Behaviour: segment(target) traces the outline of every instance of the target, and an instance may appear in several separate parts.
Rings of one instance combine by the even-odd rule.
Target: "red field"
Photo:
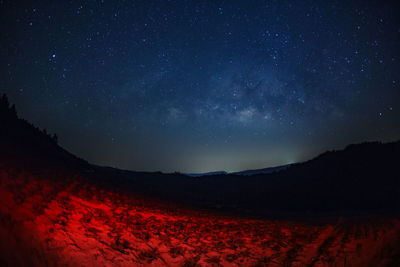
[[[1,262],[7,266],[179,266],[394,266],[398,266],[400,255],[400,221],[394,218],[367,219],[359,220],[341,219],[334,223],[317,224],[308,222],[246,219],[230,217],[186,209],[179,209],[173,206],[136,196],[105,189],[99,186],[90,185],[75,177],[67,177],[56,173],[44,175],[28,173],[2,167],[0,171],[0,200],[2,204],[0,208]]]

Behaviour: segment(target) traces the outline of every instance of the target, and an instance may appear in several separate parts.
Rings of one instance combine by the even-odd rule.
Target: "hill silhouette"
[[[400,266],[399,178],[397,166],[399,155],[399,142],[385,143],[374,142],[348,146],[344,150],[327,152],[307,162],[294,164],[273,172],[246,176],[229,174],[192,177],[177,173],[165,174],[158,172],[135,172],[93,165],[71,154],[58,145],[56,135],[51,135],[18,118],[15,106],[11,106],[4,95],[0,100],[0,229],[0,266],[226,266]]]
[[[385,143],[369,142],[348,146],[342,150],[326,152],[309,161],[290,165],[270,173],[258,173],[246,176],[231,174],[209,175],[195,178],[177,173],[166,174],[158,172],[135,172],[91,165],[60,147],[57,142],[57,135],[52,135],[19,118],[14,105],[10,105],[6,95],[0,98],[0,144],[1,150],[0,157],[3,162],[13,162],[17,165],[31,165],[36,168],[40,165],[63,167],[84,172],[86,179],[112,187],[156,197],[161,199],[203,208],[257,215],[266,215],[274,213],[307,212],[311,213],[328,212],[369,212],[398,211],[400,206],[400,184],[398,164],[400,157],[400,142]]]
[[[21,165],[28,164],[32,166],[36,166],[39,164],[44,164],[47,166],[51,166],[57,164],[64,166],[82,166],[88,163],[87,162],[70,153],[58,145],[58,138],[57,134],[49,134],[46,129],[42,130],[25,120],[18,117],[15,105],[10,105],[8,98],[4,93],[0,99],[0,150],[1,148],[0,159],[4,162],[13,162]]]
[[[198,207],[222,210],[247,214],[266,215],[288,213],[331,213],[398,212],[400,205],[400,186],[398,163],[400,156],[400,142],[386,143],[371,142],[355,145],[350,145],[343,150],[326,152],[315,158],[306,162],[294,164],[277,172],[247,176],[226,174],[197,177],[190,177],[178,174],[142,173],[123,171],[118,171],[114,169],[98,169],[93,175],[106,172],[113,173],[113,184],[121,183],[124,187],[158,196],[168,200],[188,203]]]

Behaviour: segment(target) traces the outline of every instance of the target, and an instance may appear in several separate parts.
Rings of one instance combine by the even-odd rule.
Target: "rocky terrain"
[[[247,176],[221,174],[195,178],[180,174],[146,173],[127,171],[92,165],[70,153],[58,145],[58,137],[37,128],[18,117],[14,106],[10,106],[7,97],[3,95],[0,102],[0,266],[377,266],[400,266],[400,240],[398,159],[400,154],[400,142],[384,144],[376,142],[350,146],[343,150],[327,152],[307,162],[296,164],[277,172]]]
[[[161,203],[143,196],[137,196],[116,190],[109,190],[100,185],[90,184],[76,173],[17,169],[2,165],[0,171],[0,200],[2,204],[0,209],[1,261],[3,266],[219,266],[397,266],[400,262],[400,221],[396,218],[343,218],[331,219],[327,222],[315,222],[296,220],[279,220],[253,219],[220,215],[209,212],[192,210],[176,206],[170,203]]]

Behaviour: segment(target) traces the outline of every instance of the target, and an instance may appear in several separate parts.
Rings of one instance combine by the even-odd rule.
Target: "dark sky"
[[[20,116],[49,131],[58,133],[61,145],[73,153],[94,163],[128,169],[194,172],[221,170],[232,171],[273,166],[306,160],[327,149],[342,148],[347,144],[371,140],[389,141],[400,139],[400,5],[392,1],[116,1],[32,1],[28,2],[0,0],[0,93],[5,92],[17,107]]]

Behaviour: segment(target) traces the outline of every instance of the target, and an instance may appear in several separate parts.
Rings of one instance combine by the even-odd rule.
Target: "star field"
[[[17,106],[20,115],[39,126],[58,133],[62,146],[93,163],[137,170],[199,172],[219,170],[234,171],[272,166],[306,160],[327,149],[340,148],[350,143],[372,140],[388,141],[400,138],[400,90],[399,86],[400,36],[399,4],[388,1],[245,1],[103,1],[46,2],[22,4],[14,1],[0,1],[0,87]]]

